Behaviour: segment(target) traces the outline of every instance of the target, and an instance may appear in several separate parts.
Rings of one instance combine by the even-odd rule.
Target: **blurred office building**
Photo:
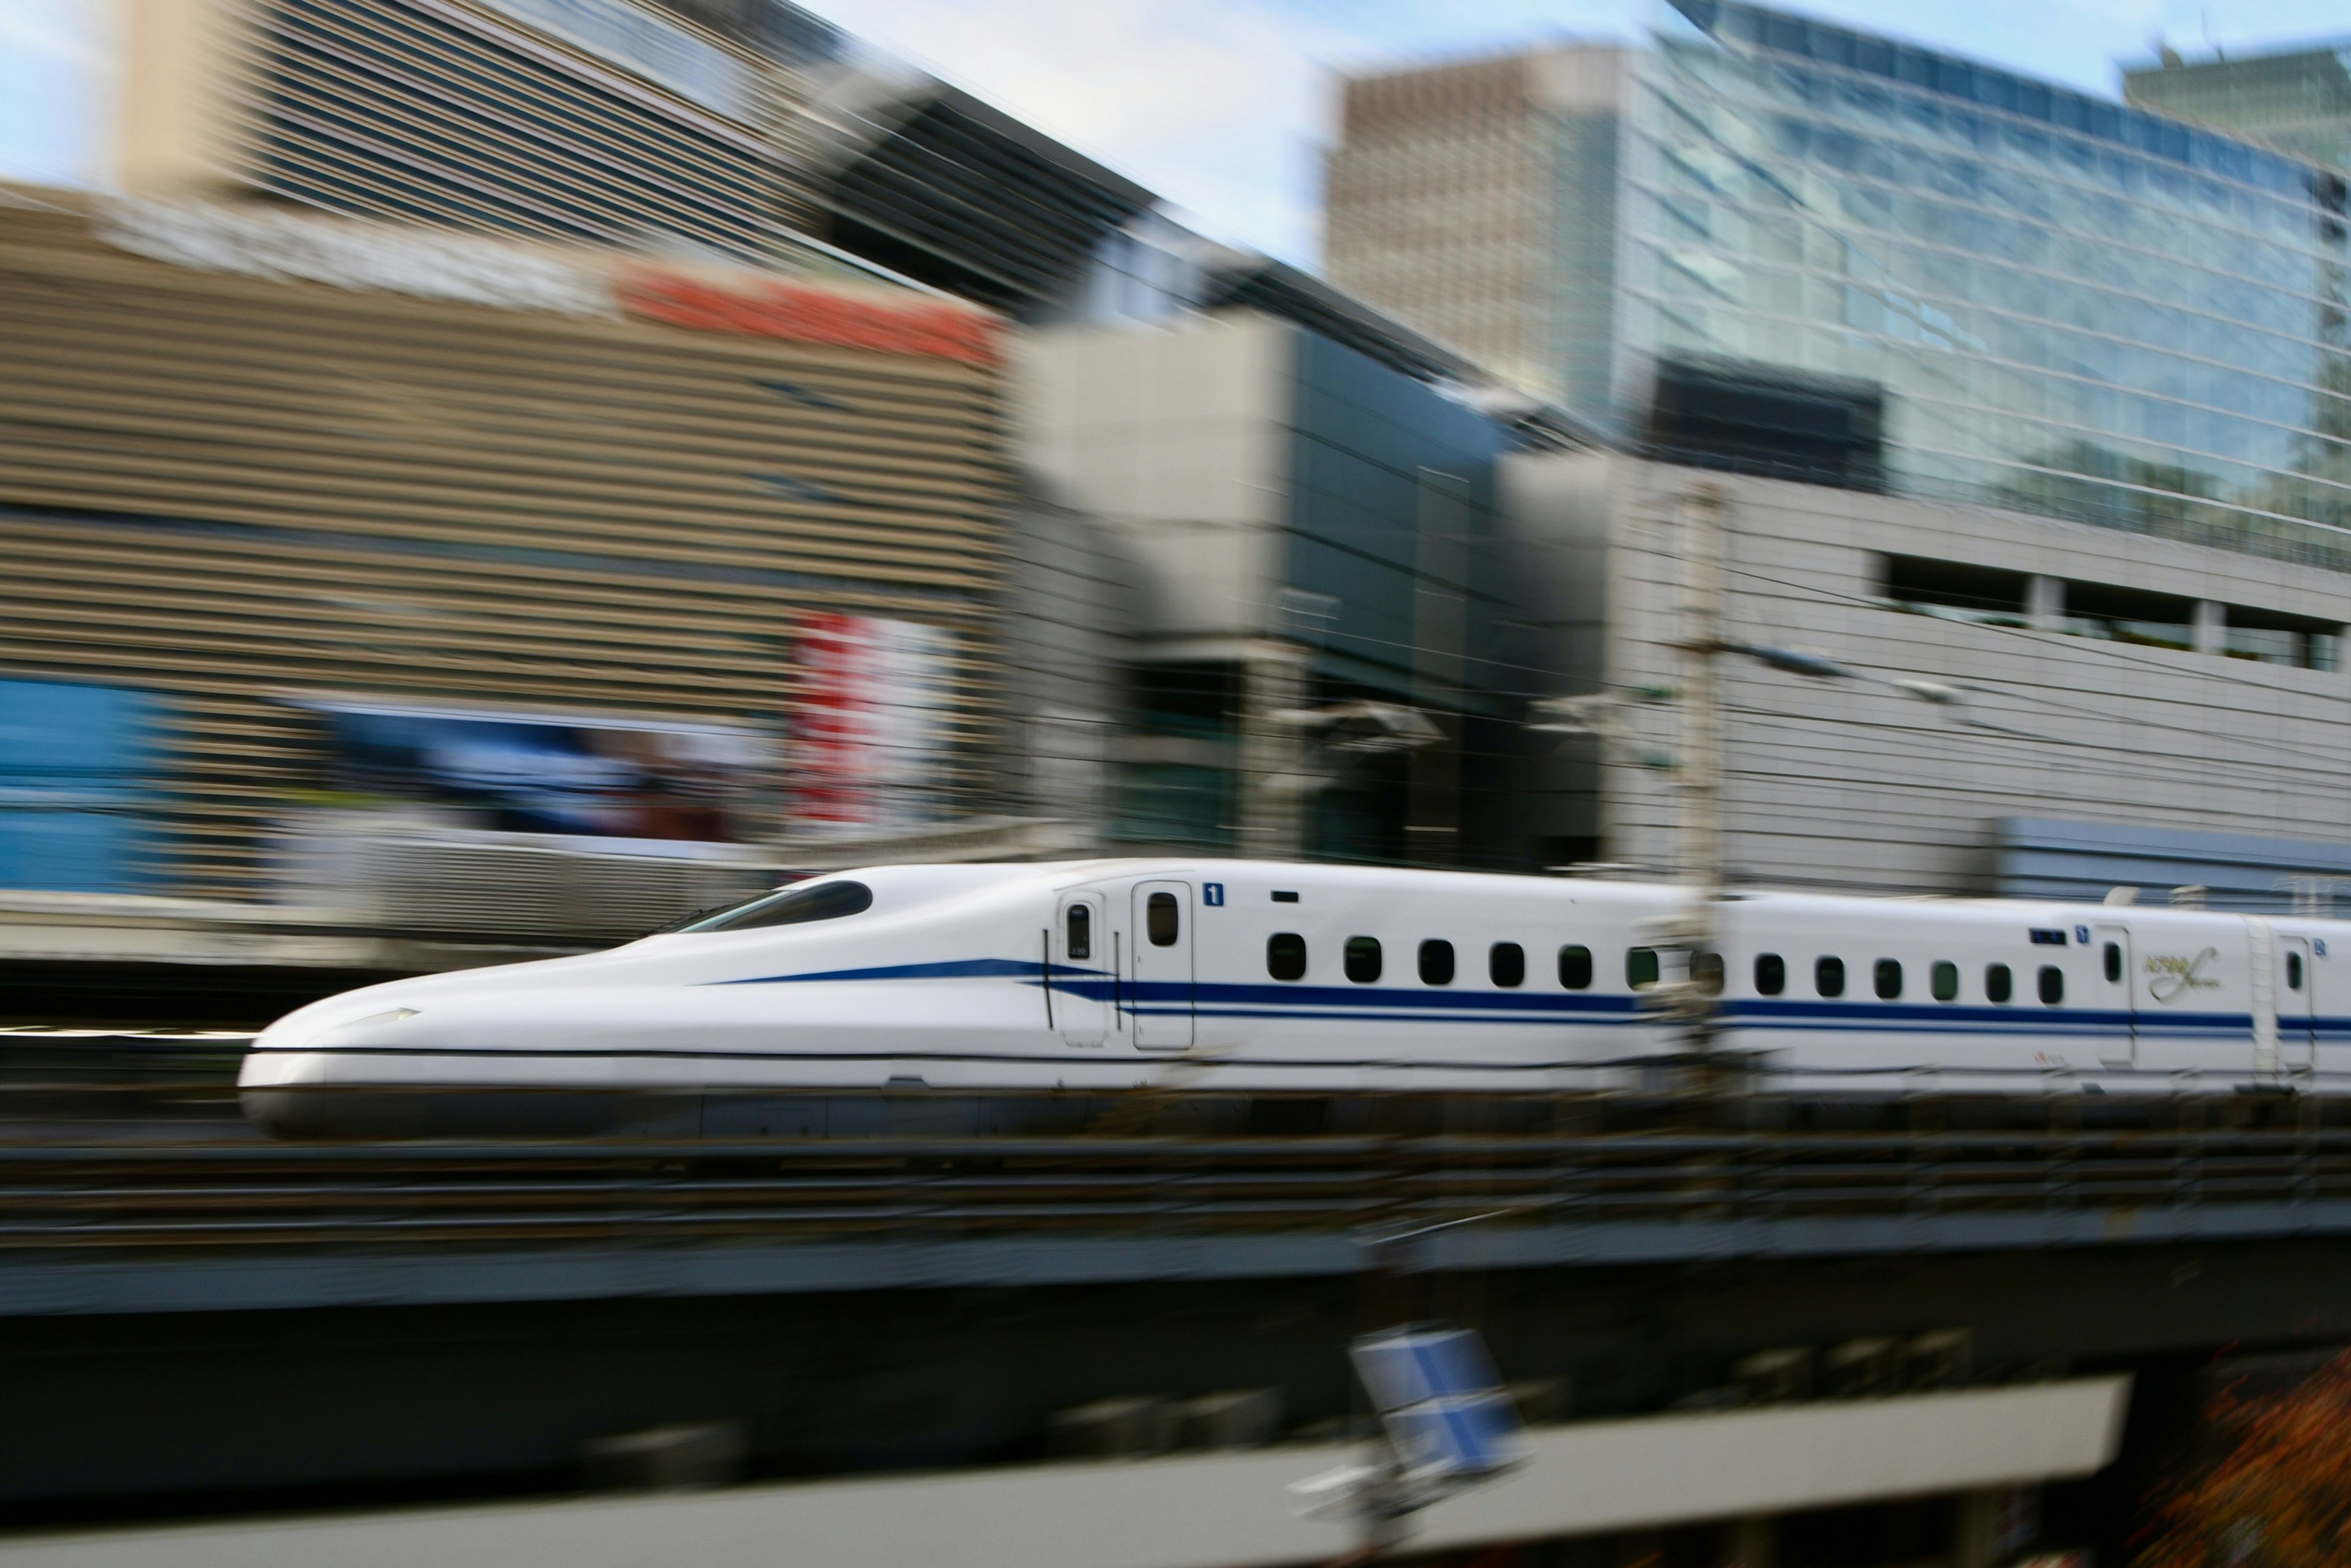
[[[1293,267],[1209,248],[1200,253],[1188,308],[1147,327],[1122,319],[1073,320],[1025,333],[1016,350],[1022,448],[1040,483],[1091,514],[1143,575],[1130,643],[1133,679],[1129,723],[1115,743],[1119,793],[1108,836],[1116,842],[1207,852],[1524,868],[1545,856],[1508,810],[1529,684],[1499,508],[1499,462],[1506,453],[1584,445],[1589,436],[1550,409],[1482,395],[1475,366]]]
[[[2239,138],[1905,44],[1748,5],[1688,0],[1643,50],[1566,47],[1357,80],[1347,85],[1344,140],[1331,160],[1329,246],[1332,279],[1372,303],[1610,425],[1624,441],[1690,455],[1719,442],[1741,394],[1658,396],[1660,381],[1696,381],[1726,361],[1760,363],[1880,390],[1885,487],[2314,561],[2351,566],[2337,528],[2351,521],[2351,467],[2346,467],[2344,192],[2333,172]],[[1853,413],[1815,397],[1774,435],[1787,473],[1836,466],[1856,431]],[[1690,429],[1691,410],[1716,410],[1713,431]]]
[[[2333,110],[2323,63],[2247,68],[2239,84],[2294,78],[2255,106],[2188,68],[2133,77],[2134,99],[2228,128],[2219,131],[1888,39],[1750,5],[1680,0],[1643,47],[1555,47],[1352,80],[1330,172],[1329,267],[1335,284],[1605,427],[1613,454],[1508,460],[1501,508],[1527,557],[1550,651],[1528,661],[1602,706],[1615,739],[1567,742],[1562,782],[1555,840],[1586,837],[1604,858],[1658,867],[1673,861],[1672,791],[1676,714],[1633,695],[1673,685],[1689,497],[1709,486],[1727,499],[1725,612],[1741,640],[1853,661],[1853,679],[1811,681],[1728,656],[1730,873],[1743,879],[1898,890],[2102,893],[2108,884],[2199,885],[2273,906],[2351,873],[2340,637],[2351,612],[2351,379],[2344,181],[2310,138]],[[1938,707],[1890,683],[1935,687]]]

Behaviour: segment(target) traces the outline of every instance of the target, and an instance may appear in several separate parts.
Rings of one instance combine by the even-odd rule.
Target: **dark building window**
[[[2220,652],[2227,657],[2329,672],[2341,669],[2341,624],[2229,605],[2225,607]]]
[[[1657,368],[1646,434],[1650,453],[1662,461],[1867,491],[1884,488],[1883,391],[1874,382],[1828,378],[1746,361],[1708,357],[1662,360]]]
[[[2030,577],[2024,573],[1906,556],[1888,555],[1882,559],[1881,596],[1896,608],[1947,619],[2013,627],[2028,625]]]
[[[2064,586],[2064,629],[2071,633],[2137,644],[2181,650],[2193,649],[2195,601],[2185,598],[2101,585],[2068,581]]]

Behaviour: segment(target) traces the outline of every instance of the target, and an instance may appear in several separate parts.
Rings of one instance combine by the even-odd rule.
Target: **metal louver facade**
[[[1002,553],[998,382],[988,353],[843,346],[899,305],[881,290],[799,293],[848,313],[833,344],[768,335],[662,324],[627,312],[569,316],[174,266],[102,243],[86,213],[0,206],[0,335],[11,347],[0,390],[0,679],[101,685],[151,694],[162,710],[150,792],[156,890],[235,898],[256,890],[273,823],[320,792],[319,695],[783,728],[791,706],[793,618],[818,610],[922,622],[952,633],[947,756],[961,780],[993,718],[993,610]],[[710,288],[778,289],[775,274],[704,272]],[[629,264],[584,255],[558,260],[593,279]],[[963,310],[905,291],[910,311]]]
[[[675,20],[608,5],[690,57],[699,77],[648,75],[528,24],[546,2],[473,5],[464,0],[246,0],[231,26],[237,77],[229,141],[232,183],[286,200],[354,214],[460,226],[550,239],[658,246],[681,242],[749,261],[796,248],[786,225],[806,227],[810,214],[797,172],[805,161],[790,109],[800,90],[798,74]]]

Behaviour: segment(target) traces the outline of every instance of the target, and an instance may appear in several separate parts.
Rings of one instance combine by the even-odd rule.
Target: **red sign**
[[[943,762],[951,634],[934,625],[829,612],[806,612],[797,623],[798,695],[792,730],[793,812],[803,829],[880,831],[914,826],[930,819]]]
[[[617,280],[622,307],[632,315],[681,327],[996,365],[1000,357],[998,324],[993,318],[955,303],[933,300],[900,305],[841,294],[802,285],[762,280],[726,285],[662,269],[631,268]]]

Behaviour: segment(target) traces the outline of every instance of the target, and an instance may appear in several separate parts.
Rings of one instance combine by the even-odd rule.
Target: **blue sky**
[[[1653,0],[803,0],[851,30],[960,84],[1162,193],[1207,232],[1311,265],[1319,253],[1320,152],[1329,142],[1334,84],[1340,73],[1552,39],[1638,37]],[[2116,91],[2116,60],[2147,57],[2158,34],[2191,56],[2214,46],[2231,52],[2351,33],[2341,0],[2241,0],[2218,6],[2187,0],[1809,0],[1794,7],[2102,93]],[[102,178],[109,28],[117,0],[0,0],[0,176],[70,183]]]

